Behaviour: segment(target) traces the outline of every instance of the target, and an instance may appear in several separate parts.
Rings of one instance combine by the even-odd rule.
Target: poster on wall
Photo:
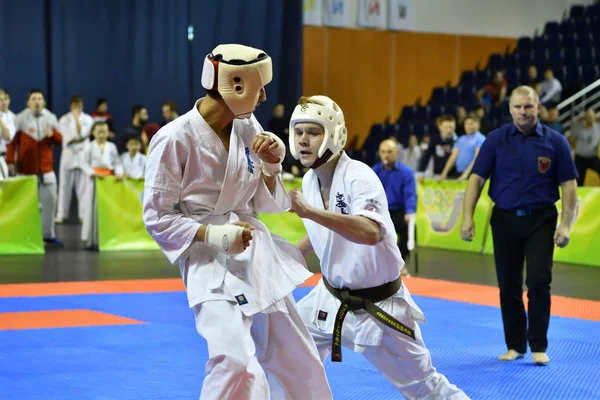
[[[311,26],[323,26],[323,0],[303,0],[303,24]]]
[[[388,0],[359,0],[358,19],[358,26],[366,28],[370,28],[387,29]]]
[[[415,8],[412,0],[389,0],[389,23],[388,27],[390,30],[405,31],[413,31],[415,26]]]
[[[332,27],[349,28],[357,27],[357,22],[356,18],[358,5],[357,0],[323,0],[323,25]]]

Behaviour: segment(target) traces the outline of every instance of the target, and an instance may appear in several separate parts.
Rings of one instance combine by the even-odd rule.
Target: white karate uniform
[[[124,171],[130,178],[136,179],[140,179],[144,177],[146,164],[146,157],[138,151],[132,159],[128,152],[126,152],[121,155],[121,159]]]
[[[0,119],[2,120],[9,132],[9,138],[7,141],[4,137],[0,131],[0,180],[7,179],[9,171],[5,160],[6,146],[14,137],[16,132],[15,121],[14,113],[8,112],[0,112]]]
[[[188,302],[195,312],[197,332],[207,340],[209,356],[200,399],[268,399],[271,394],[273,398],[308,399],[332,399],[326,376],[315,346],[297,311],[291,291],[311,276],[299,251],[288,242],[270,233],[255,213],[279,213],[289,209],[290,200],[279,178],[272,195],[263,180],[260,159],[251,149],[252,139],[263,130],[255,117],[234,120],[228,153],[219,138],[202,117],[197,109],[200,99],[192,110],[162,128],[152,139],[147,159],[143,205],[143,217],[147,228],[171,263],[179,261],[180,271],[186,287]],[[209,224],[222,225],[237,221],[248,222],[256,228],[250,246],[240,255],[228,255],[194,239],[200,226]],[[277,381],[278,394],[267,384],[264,369]]]
[[[361,162],[351,159],[343,152],[335,170],[327,209],[333,212],[367,217],[380,225],[383,238],[378,244],[370,246],[353,243],[340,235],[308,219],[303,219],[309,239],[320,262],[323,275],[332,286],[338,288],[359,289],[376,287],[397,279],[404,264],[396,242],[395,229],[389,214],[387,200],[383,186],[371,168]],[[398,293],[376,305],[415,332],[415,340],[378,322],[364,310],[348,313],[342,326],[342,345],[362,354],[408,399],[469,399],[462,391],[452,384],[432,366],[430,354],[423,341],[418,323],[426,323],[424,314],[412,299],[404,283]],[[321,280],[308,295],[298,302],[298,309],[314,338],[322,360],[326,358],[331,351],[334,322],[341,302],[329,292]],[[320,209],[324,209],[317,175],[311,170],[303,178],[302,191],[308,203]]]
[[[0,154],[5,153],[6,151],[6,146],[14,137],[16,132],[15,119],[15,115],[11,112],[0,112],[0,119],[2,120],[9,132],[9,138],[7,141],[4,137],[0,131]]]
[[[86,212],[86,203],[83,201],[86,190],[86,185],[89,180],[80,167],[80,154],[86,146],[86,142],[82,142],[69,144],[70,141],[79,138],[88,138],[93,124],[93,120],[91,116],[82,112],[79,116],[79,122],[81,126],[80,134],[78,135],[76,122],[73,113],[71,111],[60,118],[58,130],[63,136],[62,151],[60,160],[57,216],[57,220],[61,221],[68,217],[71,204],[72,194],[74,187],[78,202],[78,215],[81,220]]]
[[[79,154],[79,165],[87,180],[85,187],[85,191],[82,202],[85,204],[81,235],[81,239],[89,246],[94,246],[98,244],[97,229],[97,207],[95,195],[95,187],[94,170],[95,168],[112,170],[115,175],[123,175],[123,169],[118,151],[116,145],[108,141],[104,143],[104,147],[102,150],[97,142],[86,142],[84,149]]]

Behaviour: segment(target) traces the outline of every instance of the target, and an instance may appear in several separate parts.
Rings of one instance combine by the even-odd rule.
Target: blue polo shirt
[[[386,169],[381,162],[372,167],[374,171],[381,181],[385,191],[388,202],[388,210],[395,210],[404,209],[406,213],[411,214],[416,212],[417,197],[414,171],[407,166],[397,160],[389,171]]]
[[[559,199],[559,187],[561,183],[577,178],[577,172],[571,154],[570,146],[564,136],[538,122],[534,132],[526,136],[517,130],[516,126],[511,122],[489,133],[476,159],[472,172],[486,179],[490,178],[489,195],[498,208],[511,210],[516,209],[534,210],[546,206],[555,204]]]
[[[464,172],[475,158],[475,153],[477,149],[480,149],[486,137],[478,131],[470,135],[465,134],[465,135],[459,137],[454,146],[454,149],[458,149],[459,152],[456,161],[456,171],[460,173]]]

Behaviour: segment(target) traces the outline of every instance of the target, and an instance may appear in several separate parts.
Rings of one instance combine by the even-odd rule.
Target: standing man
[[[8,109],[10,100],[8,94],[5,90],[0,88],[0,179],[6,179],[9,175],[7,166],[5,161],[6,155],[6,146],[14,137],[16,133],[15,122],[15,117]]]
[[[324,360],[330,352],[332,361],[342,362],[342,345],[361,354],[407,399],[429,399],[462,400],[469,398],[433,367],[430,353],[424,343],[418,322],[425,323],[425,315],[413,300],[400,275],[404,262],[396,243],[396,236],[389,212],[384,188],[372,169],[364,163],[349,158],[343,150],[347,137],[344,115],[340,107],[329,97],[319,95],[300,99],[291,117],[289,142],[291,154],[310,170],[303,178],[302,191],[294,190],[290,193],[294,210],[303,221],[308,235],[296,244],[305,256],[314,252],[320,260],[322,278],[314,289],[298,303],[298,308],[316,343],[320,356]]]
[[[78,216],[80,221],[84,219],[86,205],[84,199],[88,179],[82,169],[81,162],[81,155],[85,147],[92,126],[94,122],[91,116],[83,112],[83,98],[80,96],[73,96],[70,101],[70,112],[62,116],[59,121],[59,130],[63,136],[63,147],[60,160],[58,202],[56,221],[58,223],[62,223],[64,219],[68,218],[71,204],[73,189],[75,189],[78,203]]]
[[[438,180],[443,180],[447,178],[451,170],[456,167],[457,176],[457,181],[461,182],[467,179],[471,171],[481,146],[485,140],[485,136],[479,131],[480,125],[479,119],[473,112],[464,119],[464,127],[465,135],[459,137],[455,144],[451,154]]]
[[[564,247],[568,244],[570,232],[575,217],[577,174],[568,143],[565,137],[538,122],[539,100],[537,93],[530,86],[521,86],[512,91],[509,105],[513,121],[491,132],[482,146],[472,171],[465,194],[461,238],[468,241],[474,236],[475,230],[473,219],[474,209],[486,180],[490,178],[489,195],[495,203],[490,221],[494,245],[494,253],[507,352],[498,357],[502,360],[509,361],[524,357],[528,342],[533,355],[534,364],[545,365],[550,361],[546,353],[548,345],[547,334],[550,316],[550,286],[552,279],[552,263],[554,246]],[[528,312],[526,316],[522,297],[524,260],[527,264]],[[557,210],[554,203],[560,199],[558,186],[562,187],[562,207],[561,224],[557,227]]]
[[[7,163],[12,174],[31,175],[37,175],[44,244],[62,246],[61,242],[56,239],[54,218],[57,196],[57,181],[53,166],[53,147],[62,145],[62,136],[57,129],[58,123],[56,116],[45,108],[44,96],[41,90],[35,88],[29,92],[27,100],[27,108],[17,115],[15,126],[17,131],[13,139],[7,146]]]
[[[388,203],[388,207],[390,214],[398,239],[397,243],[404,261],[408,260],[410,252],[408,248],[409,224],[410,220],[415,217],[417,202],[416,182],[413,170],[398,160],[398,146],[392,139],[387,139],[382,141],[379,147],[379,156],[382,161],[374,166],[373,169],[383,185]],[[407,268],[402,268],[403,275],[407,275]]]
[[[201,82],[208,93],[188,112],[161,129],[151,141],[146,168],[143,217],[147,229],[171,263],[178,262],[187,293],[189,307],[194,309],[197,331],[207,342],[209,358],[200,398],[220,400],[268,400],[274,387],[283,390],[281,397],[291,399],[328,400],[332,397],[323,366],[314,343],[297,310],[292,291],[311,276],[298,250],[288,242],[272,235],[257,217],[257,213],[280,213],[289,210],[291,203],[280,178],[281,164],[285,155],[285,144],[272,133],[265,132],[252,113],[258,105],[266,100],[265,86],[272,80],[272,60],[263,50],[235,44],[219,45],[205,58]],[[268,386],[265,371],[279,382],[273,387]]]

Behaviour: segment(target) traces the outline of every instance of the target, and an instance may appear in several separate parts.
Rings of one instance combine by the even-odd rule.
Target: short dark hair
[[[44,94],[41,89],[37,88],[34,88],[29,91],[27,96],[27,100],[29,100],[32,95],[38,93],[44,96]]]
[[[98,98],[96,101],[96,107],[98,107],[103,104],[107,104],[108,102],[106,98]]]
[[[94,134],[93,133],[98,126],[105,125],[108,127],[108,122],[106,121],[96,121],[92,126],[90,132],[90,134]]]
[[[131,141],[135,141],[139,142],[140,145],[142,145],[142,141],[140,136],[138,135],[129,135],[131,136],[127,137],[125,144],[126,142],[126,144],[130,142]]]
[[[79,95],[75,95],[70,98],[69,106],[77,103],[83,103],[83,97]]]
[[[136,116],[138,114],[144,109],[147,108],[144,106],[139,104],[132,107],[132,118]]]
[[[480,118],[473,112],[470,113],[469,112],[465,118],[465,122],[468,119],[470,119],[478,123],[480,123]]]
[[[176,103],[173,101],[170,100],[163,103],[163,106],[168,106],[171,111],[173,111],[178,112]]]
[[[439,116],[439,124],[440,124],[447,121],[452,122],[456,122],[456,118],[452,115],[446,114]]]

